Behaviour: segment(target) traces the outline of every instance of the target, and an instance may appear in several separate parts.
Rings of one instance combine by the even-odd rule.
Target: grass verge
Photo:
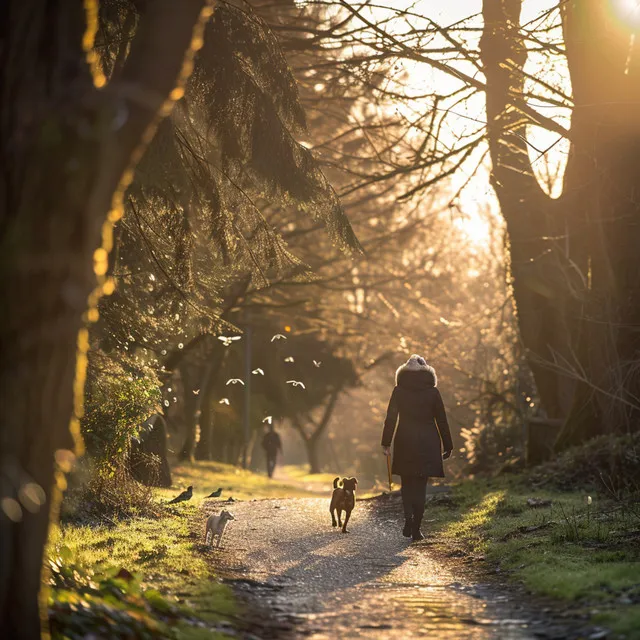
[[[427,524],[436,534],[437,543],[442,550],[454,555],[464,553],[490,562],[498,574],[520,582],[533,593],[551,597],[580,614],[588,614],[595,622],[605,625],[619,638],[640,639],[640,521],[638,512],[595,496],[589,500],[587,495],[549,490],[532,490],[522,478],[503,477],[490,481],[477,480],[464,482],[454,488],[452,497],[435,498],[428,507],[425,517]],[[527,501],[532,498],[538,500],[538,507],[530,507]]]
[[[229,625],[234,626],[242,615],[230,589],[215,578],[214,553],[202,545],[200,526],[202,502],[208,494],[219,487],[223,488],[222,499],[232,497],[239,500],[286,497],[307,497],[315,494],[305,489],[220,463],[200,462],[191,465],[179,465],[173,468],[173,488],[154,490],[156,501],[153,517],[139,517],[98,525],[62,524],[49,546],[51,577],[50,615],[54,638],[80,639],[92,635],[103,637],[170,638],[177,640],[193,640],[228,637],[224,631]],[[172,505],[165,504],[188,485],[194,485],[193,498],[188,502]]]
[[[266,475],[258,474],[224,463],[204,461],[197,461],[192,464],[179,464],[173,467],[173,487],[169,489],[159,489],[157,493],[161,499],[169,499],[191,484],[194,488],[194,501],[199,501],[220,487],[224,490],[220,499],[232,497],[239,500],[273,498],[296,497],[308,497],[317,494],[296,483],[273,479],[269,479]],[[307,476],[311,481],[317,476]],[[287,467],[287,471],[296,467]]]

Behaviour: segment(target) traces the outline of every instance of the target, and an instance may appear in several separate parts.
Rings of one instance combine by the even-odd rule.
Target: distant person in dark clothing
[[[443,461],[450,457],[453,446],[443,401],[438,389],[436,372],[421,356],[413,355],[396,371],[396,383],[389,404],[381,441],[384,454],[389,456],[391,444],[394,440],[392,473],[401,476],[401,490],[405,519],[403,535],[416,541],[424,538],[420,530],[425,506],[427,484],[429,477],[444,477]]]
[[[267,467],[267,471],[269,478],[272,478],[275,467],[278,452],[282,452],[282,443],[279,435],[275,430],[272,424],[269,427],[267,432],[264,436],[262,442],[262,446],[266,453]]]

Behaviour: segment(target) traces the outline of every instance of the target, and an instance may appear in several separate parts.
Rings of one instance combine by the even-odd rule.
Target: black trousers
[[[267,453],[267,468],[268,478],[272,478],[276,464],[277,455],[276,453],[272,454]]]
[[[421,519],[425,509],[426,491],[428,481],[428,477],[416,476],[401,476],[401,492],[405,518],[417,517]]]

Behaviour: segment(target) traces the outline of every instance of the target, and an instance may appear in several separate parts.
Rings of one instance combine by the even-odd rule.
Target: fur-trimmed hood
[[[426,386],[437,387],[437,377],[435,369],[426,363],[425,358],[413,353],[407,361],[397,369],[395,377],[396,385],[400,385],[402,381],[402,386],[415,387]]]

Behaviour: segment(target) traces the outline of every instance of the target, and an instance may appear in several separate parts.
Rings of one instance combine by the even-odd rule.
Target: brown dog
[[[342,526],[342,533],[348,533],[347,526],[351,513],[355,505],[355,493],[358,482],[355,477],[341,479],[337,476],[333,482],[334,489],[330,505],[330,509],[333,527]],[[341,512],[345,510],[345,518],[343,525],[341,521]],[[337,510],[337,522],[334,514]]]

